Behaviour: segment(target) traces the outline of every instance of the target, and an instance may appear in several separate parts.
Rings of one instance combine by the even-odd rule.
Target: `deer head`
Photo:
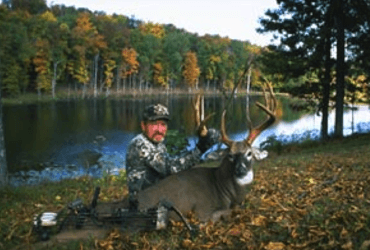
[[[247,115],[249,134],[247,138],[242,141],[234,141],[229,138],[226,132],[225,125],[226,110],[224,110],[221,119],[221,140],[228,148],[228,153],[224,160],[235,167],[234,174],[238,183],[243,186],[252,182],[253,176],[252,164],[253,160],[261,160],[267,156],[267,152],[252,147],[253,141],[266,129],[273,124],[276,119],[275,111],[276,111],[277,102],[270,84],[266,83],[269,93],[266,93],[264,86],[263,89],[265,102],[265,106],[259,102],[255,104],[269,116],[265,121],[256,127],[253,127],[249,113]]]

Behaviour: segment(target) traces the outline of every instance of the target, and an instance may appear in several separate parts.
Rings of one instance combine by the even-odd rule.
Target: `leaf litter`
[[[274,155],[257,165],[255,171],[255,179],[242,205],[234,209],[230,216],[216,222],[200,223],[194,214],[188,212],[187,217],[190,223],[198,229],[197,234],[191,235],[181,222],[171,221],[169,228],[162,231],[126,233],[114,229],[103,239],[95,239],[92,244],[79,245],[78,249],[240,249],[264,249],[268,250],[297,249],[368,249],[370,245],[370,167],[367,157],[370,147],[367,143],[359,146],[350,145],[343,150],[310,153],[292,150],[288,154]],[[44,210],[51,207],[41,200],[37,200],[30,206],[19,208],[23,204],[17,204],[7,209],[3,209],[8,219],[0,215],[1,233],[5,240],[0,240],[0,246],[6,245],[7,241],[28,242],[32,245],[35,241],[29,233],[29,228],[20,229],[18,225],[28,223],[30,217],[37,211]],[[105,200],[117,199],[119,192],[127,192],[122,186],[110,183],[107,187],[106,193],[102,190]],[[57,194],[49,198],[61,202],[66,202],[62,195]],[[93,184],[88,184],[89,192],[90,198],[93,188]],[[10,223],[7,230],[3,230],[5,223]],[[84,194],[76,189],[75,193]],[[58,195],[61,199],[54,199]],[[15,217],[16,212],[20,213]]]

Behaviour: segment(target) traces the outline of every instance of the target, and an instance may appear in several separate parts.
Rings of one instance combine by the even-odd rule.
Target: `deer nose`
[[[236,171],[235,173],[236,177],[241,178],[239,177],[244,177],[250,170],[250,164],[247,162],[240,161],[236,166]]]

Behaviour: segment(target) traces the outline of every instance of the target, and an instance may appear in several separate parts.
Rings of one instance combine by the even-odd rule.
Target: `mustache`
[[[165,134],[157,132],[156,133],[155,132],[153,136],[154,136],[158,135],[165,136]]]

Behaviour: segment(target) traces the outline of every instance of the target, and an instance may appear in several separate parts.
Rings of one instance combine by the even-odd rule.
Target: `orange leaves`
[[[196,53],[190,51],[186,53],[185,63],[184,67],[183,74],[185,81],[190,87],[195,87],[193,86],[197,83],[199,75],[200,75],[200,68],[198,67],[198,63],[196,55]]]
[[[123,69],[122,70],[122,76],[125,78],[130,75],[138,72],[139,64],[139,63],[137,60],[137,52],[132,48],[124,48],[121,54],[123,59],[124,65]]]
[[[72,29],[72,33],[71,33],[74,45],[73,48],[78,54],[77,60],[82,60],[82,58],[86,57],[86,53],[90,52],[94,54],[98,53],[102,49],[107,47],[107,43],[104,41],[104,37],[98,33],[97,29],[93,25],[90,20],[90,17],[88,13],[81,13],[76,21],[76,26]]]

